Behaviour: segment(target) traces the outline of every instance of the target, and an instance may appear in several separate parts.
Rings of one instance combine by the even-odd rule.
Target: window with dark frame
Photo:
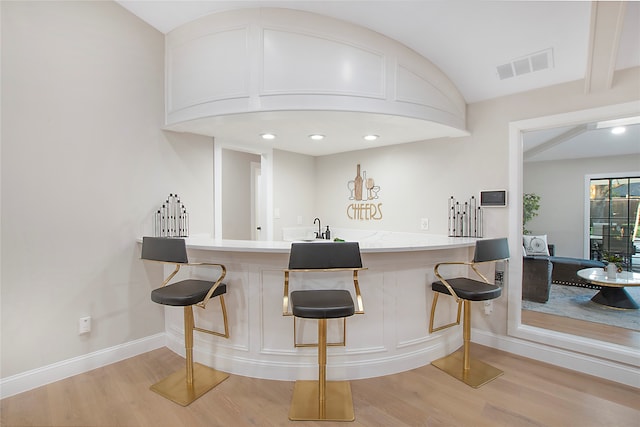
[[[636,244],[640,238],[640,177],[611,178],[590,179],[590,230],[591,259],[604,260],[608,258],[616,257],[624,269],[630,271],[634,270],[633,257],[637,252]],[[636,269],[640,268],[637,264]]]

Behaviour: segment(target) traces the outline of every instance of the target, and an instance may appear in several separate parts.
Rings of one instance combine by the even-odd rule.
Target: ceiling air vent
[[[514,74],[511,62],[507,64],[501,65],[497,67],[498,74],[500,79],[502,80],[513,77],[515,75]]]
[[[520,76],[526,74],[551,68],[553,67],[553,49],[550,48],[543,51],[534,53],[520,58],[515,59],[507,63],[497,67],[498,77],[502,80],[516,76]]]

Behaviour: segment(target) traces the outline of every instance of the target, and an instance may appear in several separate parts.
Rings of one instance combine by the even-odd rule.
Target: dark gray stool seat
[[[160,288],[154,289],[151,293],[151,297],[152,301],[162,305],[177,306],[190,306],[202,302],[205,298],[210,289],[214,286],[214,282],[194,279],[188,279]],[[225,294],[227,289],[225,284],[220,284],[214,291],[210,298],[216,297]]]
[[[464,300],[475,301],[483,301],[498,298],[501,294],[502,289],[498,286],[490,284],[467,278],[455,278],[446,280],[454,290],[458,297]],[[451,295],[451,294],[445,284],[440,281],[432,283],[432,290],[445,294]]]
[[[291,292],[291,300],[292,312],[294,316],[303,318],[320,319],[339,318],[352,316],[355,311],[354,303],[350,293],[345,290],[306,290]]]

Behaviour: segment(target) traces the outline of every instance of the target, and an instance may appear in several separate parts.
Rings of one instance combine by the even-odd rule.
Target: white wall
[[[621,172],[638,172],[640,168],[640,154],[632,156],[622,156],[604,157],[592,159],[583,159],[537,162],[528,162],[524,164],[523,175],[523,187],[525,193],[535,193],[541,196],[539,215],[531,220],[526,226],[533,234],[547,234],[548,242],[555,245],[555,255],[584,258],[585,238],[584,224],[585,204],[585,176],[596,174],[617,174]]]
[[[260,155],[227,149],[222,149],[222,237],[225,239],[252,240],[251,219],[252,212],[251,187],[251,162],[261,163]]]
[[[150,301],[149,292],[162,280],[159,266],[141,263],[136,238],[151,231],[151,216],[170,192],[179,194],[191,213],[191,232],[211,233],[213,229],[212,194],[212,139],[162,132],[164,104],[163,84],[164,36],[113,2],[2,2],[2,115],[1,334],[2,338],[1,371],[2,378],[146,337],[164,330],[163,309]],[[78,318],[88,315],[93,317],[93,330],[89,335],[77,336]]]
[[[316,191],[316,158],[310,156],[279,150],[273,150],[273,166],[274,210],[278,210],[281,218],[274,218],[274,240],[282,240],[282,227],[314,227],[314,218],[320,215],[317,205],[318,195]]]
[[[474,196],[478,197],[480,190],[504,188],[506,179],[506,156],[491,143],[480,143],[472,137],[467,138],[441,139],[328,156],[317,158],[318,178],[316,184],[319,210],[325,222],[341,227],[413,232],[422,232],[420,218],[429,219],[429,229],[423,232],[431,234],[447,234],[447,215],[448,199],[452,196],[463,202]],[[382,212],[382,220],[350,219],[347,214],[348,206],[355,201],[349,200],[348,181],[354,179],[358,162],[380,189],[377,199],[360,203],[374,203]],[[495,163],[491,168],[493,174],[487,177],[477,159],[495,156]],[[486,211],[487,225],[504,214],[501,210]],[[489,230],[492,234],[498,230]]]

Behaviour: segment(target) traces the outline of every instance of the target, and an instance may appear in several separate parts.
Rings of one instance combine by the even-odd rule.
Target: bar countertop
[[[463,237],[450,237],[442,235],[435,235],[416,233],[377,231],[347,231],[335,234],[338,238],[348,241],[358,241],[362,253],[410,252],[415,251],[435,250],[468,247],[474,246],[477,238]],[[194,236],[186,238],[187,247],[191,249],[234,252],[275,253],[289,253],[292,242],[313,242],[320,244],[331,240],[314,239],[310,240],[292,238],[287,240],[271,241],[238,240],[216,239],[209,237]]]

